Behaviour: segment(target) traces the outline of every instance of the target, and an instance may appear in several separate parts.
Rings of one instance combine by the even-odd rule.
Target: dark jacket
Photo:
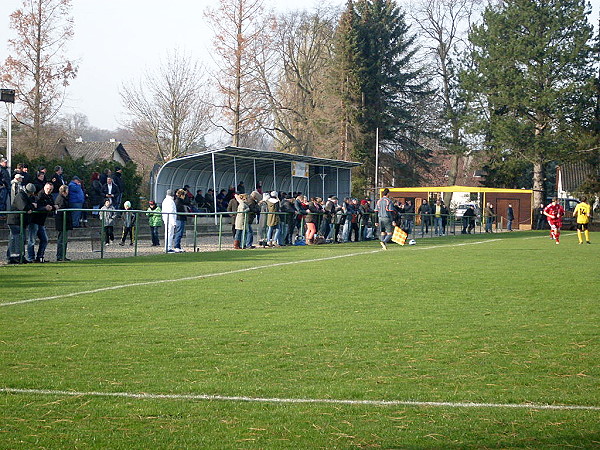
[[[64,185],[66,184],[64,180],[63,176],[56,173],[54,173],[51,179],[51,181],[54,187],[53,192],[54,193],[58,193],[59,191],[60,186]]]
[[[16,195],[12,203],[11,211],[25,211],[29,213],[23,215],[23,223],[24,227],[30,223],[32,215],[31,212],[34,211],[33,198],[23,191],[19,191]],[[7,225],[13,225],[20,226],[20,214],[8,214],[7,221]]]
[[[113,205],[116,209],[119,205],[115,205],[114,202],[117,197],[121,192],[118,185],[113,180],[112,187],[112,197],[108,197],[108,184],[104,184],[102,187],[102,194],[105,199],[110,199],[113,201]]]
[[[319,205],[313,202],[310,202],[308,206],[308,213],[305,218],[305,223],[317,223],[319,219],[319,214],[321,211],[321,209]]]
[[[102,185],[98,179],[92,180],[91,186],[89,190],[89,201],[92,206],[97,206],[103,204],[106,195],[102,191]]]
[[[185,200],[179,197],[178,196],[175,200],[176,209],[177,213],[186,213],[187,211]],[[176,220],[183,221],[183,222],[187,221],[187,216],[184,214],[177,214],[176,219]]]
[[[66,230],[73,230],[72,223],[71,212],[69,211],[65,212],[59,210],[64,209],[68,209],[68,200],[64,195],[59,194],[56,199],[55,202],[57,209],[55,217],[55,226],[56,230],[61,231],[63,230],[63,221],[66,215]]]
[[[37,206],[36,211],[33,215],[31,222],[39,225],[44,226],[47,218],[50,212],[46,210],[46,206],[54,206],[54,200],[52,196],[53,195],[49,195],[42,191],[36,199]]]

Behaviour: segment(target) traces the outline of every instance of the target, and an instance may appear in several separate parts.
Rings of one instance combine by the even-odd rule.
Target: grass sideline
[[[0,306],[0,388],[113,393],[189,394],[278,398],[581,405],[600,406],[598,316],[600,246],[578,246],[575,235],[566,233],[558,247],[543,233],[518,233],[419,240],[416,246],[379,251],[377,242],[236,252],[231,251],[0,268],[4,280],[0,303],[162,280],[187,280],[141,285],[45,301]],[[231,401],[110,397],[0,392],[0,447],[15,448],[47,447],[136,448],[194,447],[215,448],[345,448],[352,447],[423,448],[600,446],[600,411],[437,407],[397,405],[284,404]]]

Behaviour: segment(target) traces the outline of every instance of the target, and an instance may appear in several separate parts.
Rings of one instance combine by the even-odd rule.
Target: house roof
[[[513,189],[491,188],[476,186],[458,186],[427,187],[416,187],[394,188],[389,188],[390,193],[413,192],[423,193],[436,192],[453,192],[490,193],[513,193],[530,194],[534,192],[529,189]]]
[[[123,146],[121,142],[70,142],[65,145],[65,150],[73,159],[82,158],[87,161],[102,160],[113,160],[116,152],[125,163],[133,160],[131,158]]]
[[[560,170],[562,189],[564,191],[572,193],[577,191],[581,185],[585,182],[588,177],[594,173],[594,168],[589,164],[585,162],[573,162],[571,163],[566,163],[560,166]]]

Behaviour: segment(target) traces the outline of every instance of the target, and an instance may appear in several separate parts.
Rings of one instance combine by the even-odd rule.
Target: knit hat
[[[35,193],[35,191],[36,189],[34,184],[30,183],[28,183],[25,188],[26,192],[31,193]]]
[[[131,207],[131,205],[130,201],[126,201],[125,203],[124,201],[124,207],[127,209]]]

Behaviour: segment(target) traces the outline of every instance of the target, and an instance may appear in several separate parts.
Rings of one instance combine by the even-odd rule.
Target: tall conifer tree
[[[576,140],[575,131],[593,112],[592,98],[593,70],[591,45],[592,28],[585,17],[590,13],[585,0],[505,0],[498,6],[489,6],[484,13],[482,24],[473,28],[469,38],[474,47],[472,54],[473,69],[464,75],[465,85],[474,96],[472,105],[478,105],[474,112],[475,122],[486,137],[487,149],[529,162],[533,167],[534,200],[536,204],[544,200],[544,168],[547,163],[561,157],[561,153],[572,150]]]
[[[354,182],[356,190],[373,186],[375,170],[375,150],[376,130],[378,129],[383,152],[390,156],[386,161],[406,168],[403,173],[407,185],[417,180],[416,170],[419,165],[423,165],[428,154],[419,144],[420,131],[417,125],[416,110],[420,102],[428,93],[427,80],[423,72],[415,62],[415,36],[411,34],[403,14],[394,0],[358,0],[348,3],[338,31],[339,53],[342,63],[341,80],[348,89],[342,103],[346,120],[356,130],[353,141],[348,143],[351,158],[364,164]]]

